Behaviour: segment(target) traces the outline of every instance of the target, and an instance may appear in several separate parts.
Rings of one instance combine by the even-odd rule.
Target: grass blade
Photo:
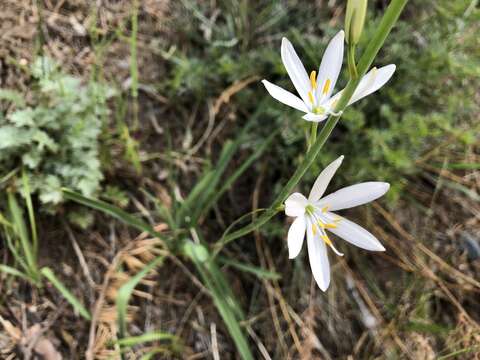
[[[15,234],[18,236],[28,269],[29,274],[34,278],[38,278],[38,271],[37,267],[36,260],[33,249],[33,245],[30,241],[29,236],[27,229],[20,206],[19,206],[13,193],[9,192],[8,195],[8,202]]]
[[[247,360],[254,359],[249,347],[248,342],[241,328],[238,317],[242,314],[236,308],[236,303],[230,291],[224,291],[225,284],[227,284],[226,280],[219,278],[223,278],[223,274],[219,272],[212,260],[207,248],[205,246],[188,241],[184,243],[183,249],[185,254],[193,261],[202,278],[203,282],[210,291],[214,302],[231,336],[242,359]]]
[[[27,280],[31,280],[30,279],[28,276],[16,269],[7,265],[4,265],[0,264],[0,271],[13,276],[22,278]]]
[[[30,226],[32,238],[32,250],[35,257],[36,258],[38,250],[38,237],[36,228],[36,224],[31,196],[29,181],[28,177],[25,172],[22,172],[23,191],[26,202],[29,219]]]
[[[211,208],[227,190],[231,188],[231,187],[240,176],[259,158],[268,147],[278,132],[278,130],[268,137],[266,141],[263,142],[261,146],[257,148],[255,152],[248,157],[241,165],[223,184],[219,191],[216,191],[209,199],[206,205],[203,207],[202,212],[199,216],[208,212]]]
[[[214,170],[207,172],[200,180],[191,192],[182,206],[179,211],[179,218],[181,219],[185,218],[186,211],[189,211],[189,215],[191,219],[189,226],[194,227],[199,218],[206,210],[212,196],[215,192],[217,186],[220,181],[223,174],[234,155],[242,143],[248,131],[254,123],[260,112],[256,112],[251,118],[234,141],[226,141],[216,164]]]
[[[40,271],[45,278],[52,283],[52,284],[62,295],[73,307],[77,312],[87,320],[91,320],[91,316],[87,309],[83,306],[80,302],[65,286],[54,274],[52,270],[47,267],[43,267]]]
[[[12,240],[12,237],[8,228],[4,228],[4,233],[7,244],[7,245],[15,260],[24,270],[28,275],[30,273],[28,264],[25,262],[23,258],[18,251],[18,250]]]
[[[78,193],[63,187],[62,191],[65,198],[76,202],[91,208],[98,210],[119,220],[133,227],[146,232],[153,236],[157,237],[160,239],[165,240],[163,236],[158,232],[154,230],[151,226],[139,219],[129,214],[120,208],[108,203],[98,200],[91,198],[86,197]]]
[[[127,322],[126,320],[128,303],[131,297],[133,291],[140,281],[144,277],[153,269],[164,260],[164,256],[159,256],[148,264],[139,272],[119,289],[116,302],[118,318],[119,332],[119,339],[125,339],[127,335]]]
[[[173,341],[177,340],[175,336],[171,334],[163,332],[148,332],[141,335],[122,338],[117,340],[116,343],[122,347],[132,347],[146,342],[161,341],[168,340]]]
[[[281,278],[281,275],[275,272],[272,272],[252,265],[246,264],[224,257],[219,256],[218,258],[219,262],[228,266],[231,266],[239,270],[250,273],[256,276],[261,279],[266,279],[277,280]]]

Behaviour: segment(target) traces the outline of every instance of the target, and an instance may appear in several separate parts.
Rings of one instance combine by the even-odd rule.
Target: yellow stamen
[[[316,89],[317,88],[316,77],[316,71],[312,71],[310,75],[310,80],[312,89]]]
[[[309,99],[312,104],[314,104],[314,99],[313,95],[311,91],[309,91],[308,94]]]
[[[331,229],[337,228],[339,226],[335,223],[328,223],[324,225],[324,228]]]
[[[324,242],[328,245],[331,246],[333,245],[330,239],[329,239],[328,235],[322,235],[321,237]]]
[[[313,235],[316,235],[317,228],[316,228],[315,224],[312,224],[312,229]]]
[[[330,88],[331,82],[330,78],[329,80],[328,78],[325,83],[322,91],[323,95],[326,95],[328,92]]]

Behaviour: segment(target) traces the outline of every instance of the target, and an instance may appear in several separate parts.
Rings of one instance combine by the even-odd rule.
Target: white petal
[[[329,43],[326,49],[321,62],[317,79],[317,95],[320,99],[323,96],[328,99],[331,95],[341,70],[343,60],[344,46],[344,31],[340,31]],[[327,80],[331,80],[327,92],[324,96],[323,90]]]
[[[342,155],[334,161],[327,166],[320,174],[317,178],[312,188],[308,198],[309,201],[318,201],[324,193],[333,176],[342,162],[345,157]]]
[[[278,86],[271,83],[266,80],[262,80],[262,82],[269,93],[273,98],[284,104],[304,112],[308,112],[309,110],[305,104],[300,98]]]
[[[281,48],[281,55],[283,63],[292,82],[298,93],[304,102],[305,103],[309,103],[308,94],[310,90],[311,85],[306,71],[302,63],[289,40],[283,37]]]
[[[337,228],[329,228],[328,230],[340,237],[346,241],[356,246],[367,250],[374,251],[385,251],[385,249],[381,243],[369,232],[359,225],[344,218],[340,217],[342,219],[336,224],[338,224]],[[336,214],[329,213],[329,215],[339,218]]]
[[[364,97],[372,93],[380,88],[390,79],[393,74],[395,70],[395,65],[391,64],[383,67],[379,69],[373,69],[362,78],[353,95],[348,104],[350,105]],[[328,110],[333,111],[336,104],[340,98],[344,90],[341,90],[332,97],[325,103],[322,105]]]
[[[378,69],[374,68],[367,73],[361,80],[350,101],[349,100],[349,105],[374,92],[381,88],[392,76],[395,71],[396,67],[393,63],[389,65],[385,66]]]
[[[332,211],[350,208],[371,202],[384,195],[389,190],[390,184],[383,182],[365,182],[343,188],[323,198],[319,201],[318,206],[328,206],[328,210]]]
[[[324,121],[327,117],[327,115],[320,115],[312,113],[308,113],[302,117],[305,120],[313,122],[319,122]]]
[[[324,241],[319,237],[320,233],[321,232],[317,232],[315,237],[313,233],[311,224],[307,223],[307,242],[310,266],[311,266],[312,273],[317,284],[322,291],[326,291],[329,285],[330,281],[330,270],[329,263],[326,246]]]
[[[303,195],[299,193],[293,193],[286,199],[285,204],[285,214],[288,216],[296,217],[297,216],[303,216],[305,213],[305,208],[308,204],[308,202],[304,195]]]
[[[306,226],[306,221],[305,216],[299,216],[294,220],[289,229],[288,234],[288,241],[289,259],[293,259],[298,255],[301,250],[303,242],[305,236]]]

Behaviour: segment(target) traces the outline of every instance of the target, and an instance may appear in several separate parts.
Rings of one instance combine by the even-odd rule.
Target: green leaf
[[[79,314],[87,320],[91,320],[91,316],[89,312],[80,302],[65,286],[54,274],[52,270],[47,267],[43,267],[40,271],[43,276],[49,280],[52,284],[62,295],[73,307]]]
[[[218,258],[219,262],[226,265],[231,266],[239,270],[250,273],[256,276],[261,279],[271,279],[276,280],[281,278],[281,275],[279,273],[273,272],[251,265],[239,262],[225,257],[219,256]]]
[[[9,126],[4,126],[0,127],[0,149],[17,148],[23,145],[31,143],[31,140],[33,133],[31,130],[19,129],[13,126],[7,125]]]
[[[159,256],[147,265],[139,272],[119,289],[116,301],[117,311],[118,316],[119,336],[120,339],[124,339],[127,335],[127,322],[126,320],[128,304],[133,291],[140,281],[152,270],[163,261],[164,257],[163,256]]]
[[[1,271],[7,274],[18,277],[28,280],[30,279],[29,277],[20,271],[14,268],[7,265],[4,265],[0,264],[0,271]]]
[[[38,251],[38,237],[36,228],[36,224],[33,206],[31,196],[31,192],[28,177],[25,172],[22,172],[23,191],[26,202],[28,213],[31,233],[32,235],[32,249],[35,259]]]
[[[278,131],[275,131],[246,159],[234,173],[223,182],[223,186],[210,197],[206,205],[202,209],[202,214],[207,213],[211,208],[227,190],[229,190],[235,182],[263,153],[268,147],[271,143],[274,138],[278,135]]]
[[[12,103],[18,107],[21,107],[25,106],[25,100],[24,96],[20,93],[16,91],[7,89],[0,89],[0,100],[4,100]]]
[[[155,237],[165,240],[164,236],[156,231],[149,225],[137,218],[131,215],[119,208],[115,206],[102,201],[86,197],[69,189],[63,188],[62,191],[65,198],[76,202],[91,208],[98,210],[119,220],[139,230],[144,231]]]
[[[8,117],[9,120],[18,127],[29,126],[35,126],[34,116],[34,112],[32,108],[27,108],[25,109],[16,111],[10,114]]]
[[[254,123],[260,112],[256,111],[234,141],[226,141],[223,147],[218,161],[213,170],[209,171],[200,179],[183,204],[179,211],[180,217],[180,221],[183,221],[187,214],[190,218],[190,226],[195,226],[200,216],[210,209],[214,202],[210,198],[217,198],[215,195],[218,184],[229,163],[240,146],[244,143],[245,137],[248,131]],[[234,180],[242,174],[237,171]],[[241,172],[245,171],[246,167],[241,166]],[[225,187],[222,191],[226,191]],[[250,164],[248,162],[247,168]]]
[[[245,360],[250,360],[254,358],[249,347],[248,342],[240,326],[240,320],[244,318],[241,310],[237,304],[229,286],[228,283],[210,255],[207,248],[200,244],[196,244],[190,241],[186,241],[183,245],[182,249],[185,255],[189,257],[194,263],[201,276],[203,282],[209,290],[212,296],[214,302],[230,334],[233,339],[239,354]]]
[[[15,234],[17,235],[21,245],[22,253],[25,258],[28,269],[28,274],[34,278],[38,278],[38,272],[34,248],[33,249],[33,244],[30,240],[26,225],[24,220],[22,211],[17,202],[14,194],[8,191],[8,201],[10,213]]]
[[[146,342],[161,341],[169,340],[170,341],[176,340],[175,336],[171,334],[163,332],[158,332],[149,332],[138,336],[134,336],[122,338],[116,341],[117,344],[123,347],[132,347]]]

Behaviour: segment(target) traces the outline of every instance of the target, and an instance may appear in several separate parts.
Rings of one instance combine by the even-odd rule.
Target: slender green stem
[[[251,232],[263,225],[279,212],[279,208],[304,175],[315,161],[318,154],[339,120],[341,115],[336,116],[331,115],[322,129],[316,140],[311,146],[304,159],[290,179],[278,195],[270,207],[261,216],[251,223],[224,237],[223,244],[226,244]],[[340,112],[344,110],[352,96],[362,77],[370,67],[379,51],[396,22],[408,0],[392,0],[386,11],[376,32],[364,52],[357,66],[358,78],[351,78],[347,84],[335,108],[335,112]]]
[[[348,62],[348,66],[350,78],[354,79],[358,78],[358,73],[356,65],[355,56],[356,47],[352,44],[351,43],[348,47],[347,57]]]
[[[307,150],[310,150],[311,146],[315,143],[317,135],[318,129],[318,122],[312,122],[310,136],[308,140],[308,145]]]

